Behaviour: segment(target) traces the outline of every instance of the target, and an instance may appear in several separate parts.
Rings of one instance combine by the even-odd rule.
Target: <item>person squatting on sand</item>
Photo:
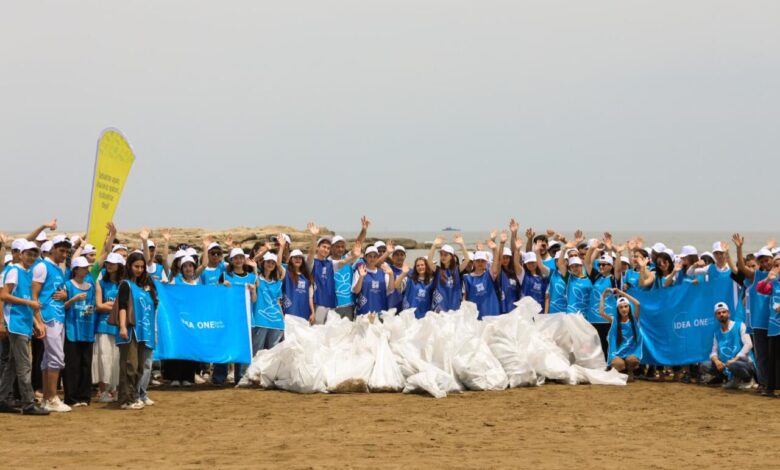
[[[432,242],[429,253],[407,264],[405,248],[390,241],[365,245],[370,221],[363,216],[359,233],[351,247],[343,236],[323,237],[317,224],[307,224],[310,242],[307,254],[291,247],[291,236],[281,233],[255,244],[249,255],[228,237],[224,246],[211,236],[204,237],[201,257],[193,246],[179,245],[169,266],[170,229],[161,231],[164,245],[160,255],[148,229],[139,232],[140,244],[133,251],[116,238],[117,230],[110,222],[101,254],[81,237],[55,236],[49,241],[44,230],[57,230],[56,219],[9,243],[7,236],[0,234],[0,253],[4,261],[0,284],[3,319],[0,326],[0,411],[36,415],[71,411],[72,407],[89,406],[94,396],[101,403],[118,401],[121,409],[138,410],[155,403],[146,393],[152,383],[157,293],[155,282],[189,286],[210,285],[246,289],[252,302],[251,331],[252,353],[272,348],[284,339],[284,315],[295,315],[316,326],[323,324],[330,310],[347,319],[391,309],[413,309],[417,319],[429,312],[456,311],[464,300],[475,303],[479,318],[509,313],[520,298],[531,297],[542,306],[542,313],[581,313],[598,333],[608,366],[633,377],[658,378],[671,368],[676,379],[723,383],[728,388],[752,388],[769,397],[780,387],[780,254],[772,241],[753,254],[743,254],[744,237],[735,233],[731,240],[736,250],[736,265],[731,258],[729,241],[715,241],[710,252],[700,253],[688,244],[678,254],[660,242],[647,248],[639,236],[618,245],[608,232],[600,239],[586,239],[579,229],[570,240],[551,229],[540,235],[527,228],[525,244],[519,234],[519,224],[512,218],[506,231],[493,231],[471,251],[458,233],[449,245],[441,235]],[[731,283],[737,308],[747,313],[745,322],[734,320],[728,304],[719,301],[713,308],[717,323],[710,360],[701,364],[673,364],[641,365],[643,333],[640,323],[640,302],[630,292],[659,290],[685,284],[704,284],[717,278]],[[162,373],[172,386],[188,386],[205,380],[210,367],[215,385],[240,381],[245,364],[200,364],[193,361],[163,360]],[[64,383],[64,403],[57,392],[61,375]],[[34,345],[30,341],[42,341],[42,351]]]

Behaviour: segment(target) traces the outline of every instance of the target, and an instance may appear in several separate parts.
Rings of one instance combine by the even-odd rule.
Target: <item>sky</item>
[[[769,231],[780,229],[780,221],[759,208],[773,192],[780,139],[780,1],[764,1],[404,1],[78,1],[4,2],[0,27],[0,196],[6,203],[0,215],[0,231],[26,230],[55,216],[68,231],[86,228],[97,138],[103,128],[116,127],[127,136],[137,156],[114,220],[120,228],[172,226],[218,228],[280,224],[302,227],[309,221],[336,228],[357,228],[363,213],[384,230],[427,231],[450,225],[471,231],[502,225],[510,216],[535,227],[697,231],[718,230]]]

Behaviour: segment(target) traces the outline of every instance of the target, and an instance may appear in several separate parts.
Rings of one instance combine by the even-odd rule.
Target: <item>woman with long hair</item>
[[[415,311],[415,317],[419,319],[424,317],[431,308],[433,288],[433,280],[434,274],[429,265],[424,257],[420,257],[416,259],[412,269],[407,264],[403,267],[402,272],[395,281],[396,290],[402,292],[403,299],[402,306],[404,310],[413,308]]]
[[[289,314],[305,319],[313,324],[315,320],[314,315],[313,290],[312,276],[305,262],[305,258],[301,250],[296,249],[289,253],[289,261],[284,278],[283,285],[283,310],[285,315]],[[286,245],[280,245],[279,253],[285,253],[284,249]]]
[[[163,361],[162,367],[164,378],[170,380],[170,386],[175,387],[183,386],[186,387],[191,387],[195,380],[195,373],[198,366],[198,362],[187,360],[172,359]],[[185,256],[179,259],[179,273],[171,279],[170,284],[182,286],[196,286],[201,284],[199,278],[196,274],[197,266],[196,260],[190,256]]]
[[[610,325],[609,336],[609,345],[607,357],[608,364],[618,371],[627,373],[629,382],[634,381],[634,372],[638,367],[642,357],[642,337],[639,325],[640,304],[637,299],[616,288],[609,288],[601,291],[599,313]],[[607,295],[617,296],[615,313],[608,313],[605,308],[605,299]]]
[[[125,260],[120,254],[110,253],[107,257],[98,280],[95,285],[96,305],[97,314],[96,321],[95,350],[93,360],[93,379],[97,379],[99,392],[98,402],[106,403],[115,401],[119,376],[119,351],[116,344],[117,327],[108,323],[109,317],[114,307],[120,284],[125,277]]]
[[[464,259],[459,263],[453,247],[446,244],[442,245],[445,239],[439,235],[434,241],[426,260],[434,274],[434,289],[432,301],[432,310],[440,312],[460,309],[462,297],[462,272],[466,270],[469,264],[468,251],[461,235],[457,233],[453,238],[453,242],[459,245]],[[438,248],[439,254],[439,266],[434,266],[433,257]]]

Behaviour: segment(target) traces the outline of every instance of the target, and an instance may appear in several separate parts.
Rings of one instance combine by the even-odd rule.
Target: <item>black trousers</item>
[[[31,383],[34,391],[37,390],[39,391],[43,389],[43,384],[41,366],[44,350],[44,345],[42,339],[33,338],[31,339],[32,361]]]
[[[162,364],[162,372],[165,379],[173,381],[187,381],[193,384],[196,368],[198,367],[198,363],[194,361],[184,360],[165,360]]]
[[[608,338],[610,327],[610,323],[594,323],[593,325],[597,331],[599,336],[605,360],[607,360],[608,354]]]
[[[766,363],[767,379],[766,389],[771,390],[780,390],[780,336],[769,336],[767,339],[767,359]]]
[[[91,393],[91,373],[93,349],[94,342],[71,342],[66,339],[64,344],[65,366],[62,374],[64,391],[64,402],[69,405],[82,402],[85,403],[90,403]]]

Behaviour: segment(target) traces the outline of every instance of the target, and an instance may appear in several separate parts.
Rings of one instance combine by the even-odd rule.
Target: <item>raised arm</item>
[[[170,273],[170,268],[168,260],[169,256],[169,248],[171,236],[171,230],[168,228],[162,228],[161,232],[164,242],[162,253],[162,262],[163,268],[166,273]]]
[[[433,261],[435,254],[436,250],[440,247],[444,240],[443,236],[437,236],[433,242],[430,249],[427,257],[426,262],[428,266],[431,271],[435,271],[435,264],[434,266]]]
[[[640,273],[639,286],[644,287],[648,287],[652,286],[655,281],[655,272],[648,270],[647,266],[648,262],[647,258],[639,257],[638,259],[638,263],[640,267]]]
[[[367,271],[367,267],[362,263],[357,270],[358,277],[356,282],[352,289],[353,294],[358,294],[361,292],[364,278],[365,278]]]
[[[41,232],[47,229],[53,231],[57,229],[57,219],[55,218],[49,222],[41,225],[37,227],[32,231],[25,237],[29,241],[34,241]]]
[[[724,252],[727,264],[730,270],[734,273],[738,272],[736,266],[735,266],[731,257],[729,247],[729,243],[726,241],[721,241],[721,247]]]
[[[533,240],[535,236],[535,232],[534,232],[533,228],[529,227],[528,229],[527,227],[525,234],[527,239],[526,243],[526,247],[525,251],[528,252],[532,251]]]
[[[614,293],[617,290],[612,288],[606,288],[602,293],[600,297],[599,310],[599,315],[610,323],[613,321],[613,317],[607,314],[605,310],[605,299],[607,295]]]
[[[216,240],[211,234],[207,234],[203,236],[202,244],[203,248],[202,253],[201,262],[196,271],[196,276],[200,276],[205,269],[207,268],[209,255],[208,250],[208,246]]]
[[[358,240],[361,244],[365,244],[365,240],[367,235],[367,231],[370,224],[370,223],[369,219],[368,220],[366,216],[361,216],[361,230],[358,235],[356,239],[356,243]]]
[[[457,233],[453,238],[454,243],[460,246],[463,258],[460,264],[459,269],[460,271],[464,271],[468,267],[469,261],[468,250],[462,237],[460,233]]]
[[[310,247],[307,254],[306,263],[310,270],[312,269],[317,249],[317,241],[320,231],[319,227],[315,224],[311,222],[307,224],[307,230],[311,235],[311,240]]]
[[[144,258],[146,261],[148,268],[153,262],[152,258],[151,260],[149,245],[148,241],[150,234],[150,230],[147,228],[143,228],[139,234],[141,241],[142,249]]]
[[[635,320],[638,321],[640,314],[640,303],[637,299],[626,292],[622,290],[615,289],[616,294],[626,298],[634,307],[634,312]]]
[[[362,253],[362,242],[356,241],[351,251],[346,258],[338,261],[335,265],[334,269],[339,270],[345,266],[350,265],[359,259],[359,258]]]
[[[388,276],[387,289],[387,294],[394,292],[396,288],[395,283],[395,278],[393,270],[388,265],[384,264],[380,266],[382,266],[382,271]]]
[[[596,243],[588,247],[585,258],[584,262],[587,275],[590,276],[593,270],[593,262],[596,256],[596,253],[600,250],[600,246],[601,242],[596,242]]]
[[[411,269],[408,265],[404,265],[402,268],[402,272],[401,273],[395,280],[395,290],[397,291],[401,291],[403,287],[403,284],[407,277]]]
[[[497,279],[501,271],[501,261],[503,254],[503,250],[505,246],[508,239],[508,235],[506,231],[502,231],[500,234],[498,246],[494,249],[494,253],[493,262],[491,265],[490,270],[491,276],[494,280]],[[495,243],[492,244],[495,246]]]
[[[510,240],[510,249],[512,253],[512,257],[514,270],[517,275],[521,274],[523,271],[522,260],[518,248],[522,244],[517,242],[520,241],[518,236],[519,226],[515,219],[511,219],[509,226],[511,235]]]

